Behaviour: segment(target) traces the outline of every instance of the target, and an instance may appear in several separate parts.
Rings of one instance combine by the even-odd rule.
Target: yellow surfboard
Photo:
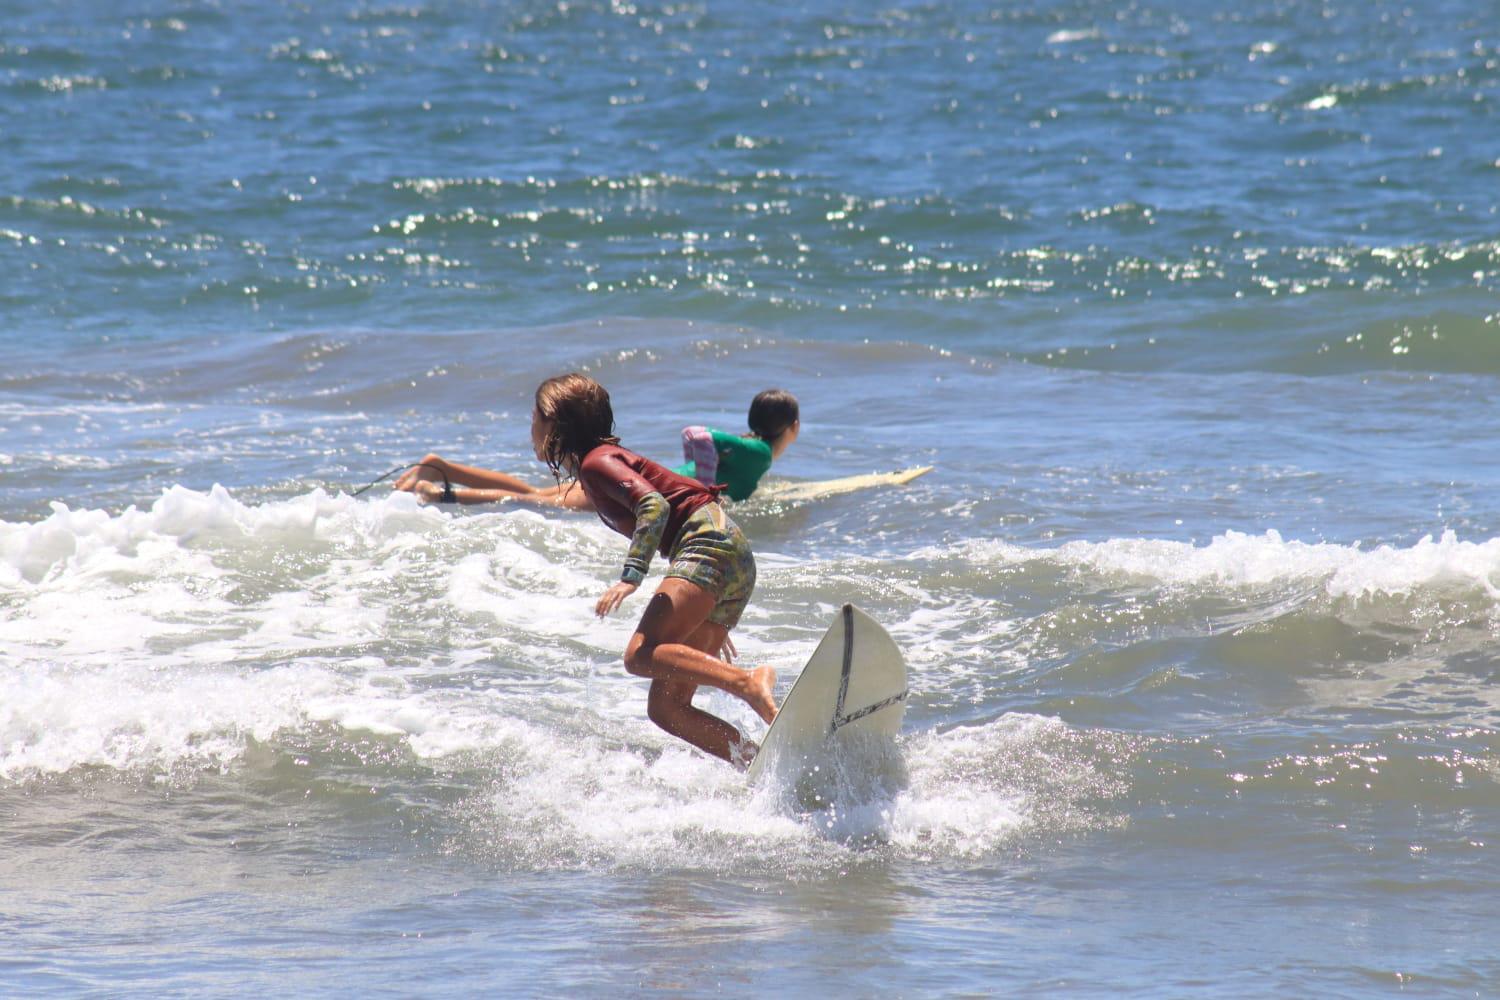
[[[828,480],[800,482],[785,481],[767,484],[758,489],[752,499],[792,500],[797,501],[824,498],[874,487],[904,485],[931,471],[934,466],[920,466],[892,472],[863,474]]]

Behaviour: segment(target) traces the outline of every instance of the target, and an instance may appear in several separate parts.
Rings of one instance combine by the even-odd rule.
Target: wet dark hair
[[[614,421],[609,394],[598,382],[580,373],[574,372],[547,379],[538,386],[535,395],[536,412],[553,424],[542,446],[543,456],[556,477],[567,467],[573,473],[591,449],[603,444],[619,444],[619,438],[614,435]]]
[[[791,393],[781,389],[768,389],[757,394],[752,401],[748,416],[748,426],[756,436],[768,442],[776,442],[799,418],[799,407],[797,399]]]

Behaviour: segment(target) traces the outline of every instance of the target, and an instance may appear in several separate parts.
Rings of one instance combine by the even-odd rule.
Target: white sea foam
[[[950,558],[956,555],[982,565],[1013,566],[1039,562],[1153,580],[1168,585],[1215,585],[1231,588],[1320,581],[1330,597],[1360,598],[1378,594],[1403,595],[1423,587],[1448,584],[1478,588],[1496,600],[1500,594],[1493,581],[1500,572],[1500,538],[1479,542],[1461,542],[1451,530],[1435,540],[1429,536],[1406,548],[1383,545],[1367,550],[1357,545],[1287,541],[1273,530],[1259,536],[1230,531],[1202,545],[1167,540],[1115,539],[1104,542],[1070,542],[1054,548],[1029,548],[994,540],[964,543],[958,550],[927,548],[912,554],[917,559]]]
[[[265,740],[301,719],[301,706],[311,698],[322,696],[337,682],[327,671],[285,667],[252,674],[229,672],[187,674],[176,671],[114,670],[94,667],[74,669],[58,665],[23,664],[0,673],[0,777],[11,779],[37,773],[57,773],[92,764],[124,770],[134,768],[169,769],[183,762],[202,766],[230,761],[242,751],[247,737]]]
[[[410,496],[403,493],[384,504],[360,504],[347,497],[331,497],[320,490],[289,501],[255,506],[243,505],[218,485],[205,494],[178,486],[167,489],[147,511],[132,507],[115,516],[100,510],[73,510],[58,501],[51,504],[52,514],[38,523],[0,523],[0,585],[15,587],[61,577],[75,578],[103,571],[137,572],[143,576],[157,573],[164,545],[190,554],[195,543],[234,543],[252,539],[283,545],[324,541],[352,530],[358,534],[389,533],[426,521],[430,525],[443,516],[420,508]]]
[[[958,727],[942,733],[926,733],[915,736],[907,743],[909,786],[895,801],[890,820],[891,841],[907,850],[962,856],[986,855],[1001,849],[1031,818],[1030,792],[1005,779],[1006,768],[997,768],[996,761],[1009,761],[1033,755],[1039,742],[1054,736],[1065,727],[1057,720],[1014,714],[980,726]],[[1052,795],[1076,798],[1083,783],[1075,769],[1085,766],[1073,762],[1052,771]]]
[[[746,855],[819,864],[852,848],[971,858],[998,851],[1033,818],[1029,795],[997,761],[1030,757],[1058,723],[1020,718],[906,739],[907,783],[885,795],[848,797],[807,813],[745,786],[742,775],[675,742],[644,718],[645,684],[618,663],[631,616],[598,620],[588,611],[618,559],[619,540],[595,520],[513,510],[459,515],[419,505],[406,493],[364,502],[316,492],[286,500],[247,505],[217,486],[208,492],[169,488],[148,508],[109,513],[58,506],[37,523],[0,524],[0,653],[11,667],[0,679],[0,778],[11,780],[95,765],[125,770],[223,766],[240,756],[248,743],[323,726],[397,740],[416,757],[495,760],[501,786],[478,822],[495,851],[526,864],[606,863],[643,867],[674,863],[684,842],[700,843],[705,864],[727,864]],[[777,559],[767,559],[768,599],[792,604],[748,619],[740,640],[742,657],[778,665],[791,680],[821,629],[810,625],[803,643],[784,641],[788,622],[832,617],[833,601],[806,602],[808,580],[849,577],[848,560],[821,568]],[[975,629],[979,605],[920,605],[891,626],[913,649],[914,665],[936,667],[952,652],[1001,637],[1013,626],[1000,619]],[[703,692],[699,704],[756,735],[764,729],[741,703],[719,692]],[[890,591],[906,603],[921,592],[897,580]],[[1069,777],[1053,790],[1066,797]]]
[[[1053,45],[1061,45],[1096,39],[1102,36],[1098,28],[1089,28],[1087,29],[1064,29],[1054,32],[1048,36],[1047,43]]]
[[[421,636],[442,628],[443,577],[432,584],[412,567],[450,541],[460,522],[401,493],[372,504],[316,492],[286,501],[246,506],[218,486],[204,494],[174,486],[147,508],[113,514],[58,505],[39,523],[0,523],[0,653],[8,667],[0,678],[0,773],[9,777],[87,765],[169,767],[181,761],[231,758],[249,736],[263,739],[282,728],[329,720],[346,728],[408,736],[416,753],[443,753],[484,742],[482,720],[495,706],[469,691],[412,693],[413,683],[432,666],[431,656],[406,657],[398,664],[357,652],[362,645],[381,650],[401,627]],[[392,615],[409,616],[413,622],[393,624]]]
[[[315,492],[287,500],[247,505],[219,487],[203,493],[174,486],[147,508],[111,513],[54,505],[51,515],[35,523],[0,523],[0,654],[8,668],[0,682],[0,775],[11,778],[96,764],[125,769],[231,759],[249,739],[317,724],[400,739],[420,758],[489,751],[504,739],[497,720],[530,714],[555,727],[644,725],[644,683],[626,673],[619,659],[634,618],[628,611],[600,621],[591,609],[619,559],[618,540],[594,518],[550,517],[526,509],[462,515],[420,505],[402,492],[371,501]],[[701,701],[740,724],[752,723],[748,708],[711,691]]]
[[[786,789],[768,783],[748,789],[741,774],[683,748],[640,722],[626,723],[613,735],[662,747],[647,754],[586,733],[559,744],[556,733],[510,719],[504,739],[510,750],[499,786],[475,820],[489,849],[510,865],[570,867],[582,863],[647,868],[682,864],[739,865],[756,856],[773,865],[818,866],[846,858],[849,851],[883,850],[911,856],[974,859],[1004,851],[1024,832],[1043,820],[1034,800],[1040,794],[1054,807],[1047,816],[1068,813],[1074,825],[1087,822],[1085,810],[1056,809],[1095,792],[1100,780],[1086,760],[1047,755],[1045,747],[1067,731],[1059,721],[1030,716],[1007,716],[987,724],[912,736],[903,741],[907,780],[872,796],[867,782],[825,783],[821,803],[799,805]],[[1024,783],[1017,776],[1029,769],[1042,777]]]

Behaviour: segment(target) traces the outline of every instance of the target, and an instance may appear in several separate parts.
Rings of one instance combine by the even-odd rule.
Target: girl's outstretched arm
[[[443,476],[454,488],[453,499],[464,504],[516,501],[542,506],[555,506],[573,510],[589,510],[593,508],[578,483],[572,482],[536,487],[517,477],[498,471],[451,462],[432,452],[398,479],[392,488],[415,493],[426,502],[443,502]]]
[[[537,489],[520,478],[494,470],[452,462],[434,453],[429,453],[419,463],[408,470],[392,484],[394,490],[415,491],[417,483],[423,481],[440,482],[444,475],[452,485],[486,489],[495,489],[518,493],[532,493]]]
[[[545,488],[532,488],[524,492],[498,488],[454,487],[452,501],[465,504],[516,502],[541,507],[559,507],[570,510],[580,511],[593,510],[592,504],[576,481]],[[413,490],[424,502],[443,502],[444,490],[442,483],[426,480],[418,481]]]

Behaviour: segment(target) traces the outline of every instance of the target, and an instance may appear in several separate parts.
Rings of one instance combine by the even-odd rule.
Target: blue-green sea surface
[[[1489,996],[1500,979],[1500,449],[1500,35],[1492,6],[1471,2],[715,4],[711,2],[0,2],[0,923],[5,996],[1099,996]],[[536,383],[577,368],[607,385],[625,445],[670,462],[689,423],[742,431],[753,393],[777,385],[801,399],[802,436],[771,470],[776,483],[934,465],[907,487],[733,507],[756,551],[760,580],[735,640],[741,663],[775,665],[783,696],[842,603],[855,602],[891,630],[911,668],[899,782],[814,803],[745,781],[655,729],[620,657],[645,597],[605,621],[591,614],[627,545],[592,515],[422,504],[373,480],[430,452],[548,482],[527,434]],[[711,691],[698,702],[757,736],[764,727],[743,705]]]

